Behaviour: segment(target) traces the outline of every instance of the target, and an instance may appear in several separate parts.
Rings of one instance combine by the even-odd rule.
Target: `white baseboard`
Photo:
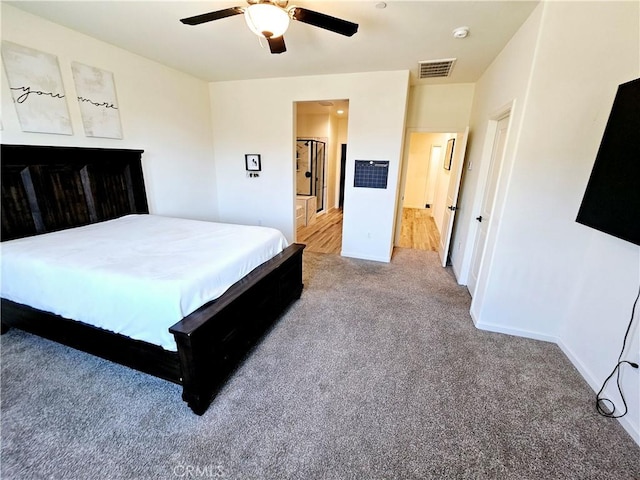
[[[341,256],[346,257],[359,259],[377,261],[379,262],[390,263],[392,257],[382,257],[363,254],[355,252],[347,252],[349,251],[341,251]]]
[[[455,277],[458,284],[462,286],[466,286],[467,284],[467,279],[462,279],[459,271],[455,263],[452,263],[452,269]]]
[[[483,322],[479,322],[472,310],[470,314],[476,328],[483,330],[550,342],[557,344],[561,350],[566,356],[593,390],[594,394],[599,391],[601,386],[592,373],[560,338],[531,331],[521,329],[505,327],[501,325],[491,324]],[[627,416],[617,419],[623,427],[635,442],[640,446],[640,431],[637,425],[634,425]]]
[[[586,367],[566,344],[560,339],[558,339],[557,344],[563,352],[568,358],[593,390],[594,394],[598,392],[602,386],[601,381],[597,380],[591,371]],[[640,431],[637,425],[634,425],[627,416],[617,419],[623,427],[638,445],[640,445]],[[595,402],[595,395],[594,397],[594,404]]]
[[[557,343],[557,337],[552,336],[532,331],[522,329],[507,327],[500,325],[483,322],[479,322],[474,319],[475,326],[479,329],[493,332],[534,339],[553,343]],[[474,315],[472,315],[473,320]]]

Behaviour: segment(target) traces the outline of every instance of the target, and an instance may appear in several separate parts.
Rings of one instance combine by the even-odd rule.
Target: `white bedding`
[[[235,225],[164,217],[152,215],[129,215],[118,219],[62,231],[2,243],[2,276],[0,295],[4,298],[86,323],[175,351],[176,345],[172,335],[168,332],[168,328],[207,302],[219,297],[232,285],[256,267],[283,250],[288,244],[281,232],[272,228]]]

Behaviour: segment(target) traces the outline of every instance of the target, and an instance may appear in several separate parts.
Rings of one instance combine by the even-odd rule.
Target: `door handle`
[[[478,216],[477,218],[476,216],[476,220],[479,222],[482,222],[483,218],[482,216]]]
[[[448,206],[447,208],[452,211],[456,211],[457,209],[457,207],[452,205]]]

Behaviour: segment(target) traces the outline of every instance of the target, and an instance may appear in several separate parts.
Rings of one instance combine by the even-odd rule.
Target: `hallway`
[[[408,208],[403,208],[400,238],[397,246],[400,247],[431,251],[437,251],[440,240],[439,232],[438,231],[430,210],[426,209]]]

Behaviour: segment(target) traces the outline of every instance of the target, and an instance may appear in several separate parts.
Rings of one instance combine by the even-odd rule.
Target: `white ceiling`
[[[298,1],[296,5],[358,23],[360,30],[352,37],[346,37],[293,20],[285,36],[287,52],[274,56],[247,27],[243,17],[239,15],[196,26],[183,25],[179,19],[233,6],[245,6],[244,0],[216,1],[77,1],[18,1],[4,2],[21,9],[205,80],[213,81],[397,70],[411,70],[412,84],[456,83],[475,82],[501,50],[537,5],[537,1],[404,1],[386,0],[386,9],[376,8],[378,1]],[[418,61],[457,57],[452,74],[448,78],[417,80]],[[451,32],[459,26],[468,26],[471,34],[465,39],[455,39]]]

